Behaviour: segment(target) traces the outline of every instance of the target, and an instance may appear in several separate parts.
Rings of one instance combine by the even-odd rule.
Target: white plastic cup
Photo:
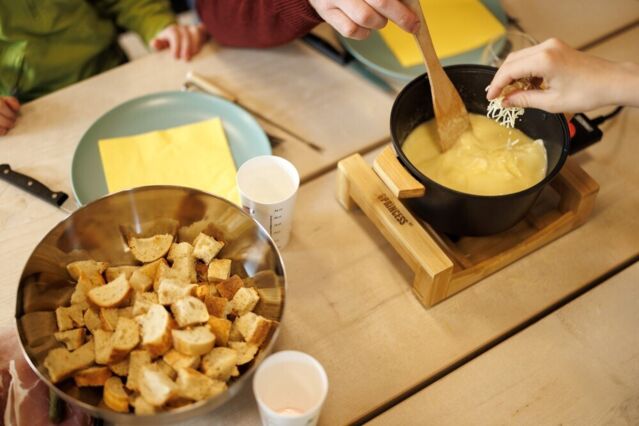
[[[325,371],[319,362],[311,356],[302,352],[294,351],[282,351],[268,357],[261,363],[256,372],[253,381],[253,389],[258,405],[263,426],[312,426],[316,425],[328,391],[328,379]]]
[[[268,232],[279,248],[284,248],[288,243],[292,226],[294,205],[300,181],[298,172],[294,165],[285,159],[277,156],[265,155],[252,158],[243,163],[237,173],[237,183],[243,209],[260,223]]]

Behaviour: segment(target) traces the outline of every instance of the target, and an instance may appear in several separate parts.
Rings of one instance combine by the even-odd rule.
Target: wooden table
[[[277,348],[302,350],[315,356],[326,368],[331,388],[320,422],[328,425],[367,421],[390,409],[380,422],[411,418],[427,421],[427,413],[414,408],[412,401],[427,394],[432,387],[447,383],[477,383],[464,374],[485,356],[510,343],[534,351],[533,339],[520,338],[530,330],[536,330],[545,316],[552,323],[553,312],[573,298],[578,305],[613,274],[636,261],[639,254],[639,176],[634,164],[639,155],[636,139],[639,123],[639,110],[626,110],[607,126],[604,142],[577,156],[577,160],[602,186],[592,218],[584,226],[431,309],[425,310],[410,292],[411,271],[361,212],[345,212],[335,200],[335,163],[352,152],[364,152],[370,162],[388,139],[388,112],[393,98],[357,75],[297,43],[267,51],[208,48],[191,64],[175,63],[165,54],[154,54],[25,105],[19,126],[0,142],[0,158],[19,171],[30,174],[57,189],[70,191],[69,169],[74,147],[82,134],[96,118],[119,103],[150,92],[179,89],[187,70],[192,69],[237,95],[241,102],[279,125],[322,147],[318,152],[291,135],[275,152],[295,162],[304,180],[298,196],[292,240],[284,252],[289,284],[286,318]],[[0,260],[3,273],[0,280],[0,325],[12,323],[15,289],[23,263],[42,237],[64,214],[6,184],[0,183]],[[249,387],[210,418],[192,420],[193,425],[216,421],[235,424],[255,424],[259,420]],[[636,28],[625,31],[592,50],[617,59],[639,57]],[[635,300],[636,286],[618,285],[630,308]],[[625,284],[633,276],[624,274],[615,279]],[[521,401],[534,398],[533,393],[522,393]],[[563,412],[548,410],[561,422]],[[619,342],[618,351],[634,350]],[[534,333],[553,335],[549,328]],[[600,309],[615,310],[612,302]],[[496,381],[495,389],[509,383]],[[531,363],[522,367],[535,368],[538,364]]]

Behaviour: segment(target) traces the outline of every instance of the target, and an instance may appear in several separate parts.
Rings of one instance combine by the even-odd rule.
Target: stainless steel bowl
[[[277,248],[264,228],[238,207],[225,200],[204,192],[187,188],[168,186],[149,186],[116,193],[97,200],[81,208],[53,228],[37,246],[26,263],[18,287],[16,310],[16,320],[21,344],[27,360],[38,376],[64,400],[81,408],[91,415],[118,424],[170,424],[210,412],[237,394],[249,380],[254,370],[271,351],[279,331],[285,300],[285,272],[282,260]],[[227,243],[220,256],[232,259],[232,272],[247,278],[250,283],[269,295],[256,306],[255,312],[278,322],[276,329],[252,364],[234,381],[230,383],[227,391],[216,398],[198,402],[172,411],[149,416],[117,413],[100,405],[102,389],[78,388],[70,379],[55,385],[51,383],[43,365],[44,359],[51,348],[59,346],[52,335],[57,329],[54,310],[58,307],[69,305],[74,283],[65,268],[70,262],[89,258],[108,262],[112,265],[136,264],[126,245],[128,236],[148,236],[158,233],[170,232],[176,235],[179,241],[191,241],[202,230],[212,233],[222,233]]]

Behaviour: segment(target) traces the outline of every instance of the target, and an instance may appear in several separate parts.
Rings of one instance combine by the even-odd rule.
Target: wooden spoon
[[[443,153],[452,147],[464,131],[470,127],[470,123],[467,110],[459,94],[443,69],[436,54],[428,28],[422,10],[419,0],[404,0],[405,4],[414,12],[420,21],[419,30],[415,37],[423,55],[428,75],[439,137],[439,144]]]

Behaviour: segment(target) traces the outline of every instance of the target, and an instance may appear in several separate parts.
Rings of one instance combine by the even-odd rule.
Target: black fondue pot
[[[567,121],[562,114],[551,114],[537,109],[527,109],[524,115],[518,119],[517,127],[533,139],[542,139],[547,152],[548,164],[546,177],[534,186],[520,192],[495,196],[476,195],[460,192],[441,185],[425,176],[407,159],[401,148],[405,140],[414,128],[425,121],[432,119],[434,115],[428,77],[424,74],[411,81],[400,93],[394,103],[391,113],[391,135],[394,148],[402,165],[418,180],[426,187],[426,195],[406,200],[407,206],[437,230],[456,236],[479,236],[501,232],[513,226],[522,219],[535,202],[542,190],[561,169],[569,152],[570,139]],[[458,91],[470,113],[486,114],[488,103],[485,89],[491,82],[497,69],[491,67],[478,65],[457,65],[444,68],[447,74]]]

